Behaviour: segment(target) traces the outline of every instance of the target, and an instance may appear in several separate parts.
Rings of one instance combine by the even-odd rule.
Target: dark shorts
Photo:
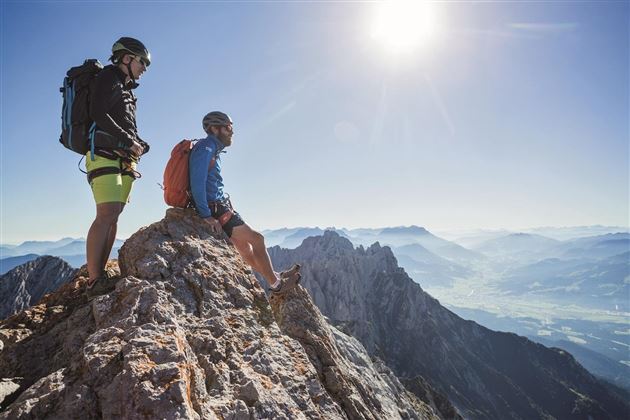
[[[245,223],[239,214],[231,208],[233,214],[230,218],[222,227],[226,234],[230,237],[232,236],[233,228],[245,224]],[[225,203],[210,203],[209,206],[213,217],[218,219],[224,214],[229,211],[230,211],[230,207]]]

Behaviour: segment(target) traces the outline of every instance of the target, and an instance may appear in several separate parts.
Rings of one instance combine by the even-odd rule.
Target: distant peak
[[[333,248],[350,250],[354,250],[354,246],[350,240],[341,236],[337,232],[330,230],[326,230],[320,235],[316,236],[312,236],[305,239],[300,247],[315,248],[319,248],[326,249]]]
[[[527,233],[521,232],[517,232],[515,233],[511,233],[507,235],[505,235],[505,238],[527,239],[533,239],[542,240],[555,241],[555,240],[539,234]]]
[[[406,226],[392,227],[386,228],[382,230],[381,234],[402,234],[400,233],[419,235],[426,235],[431,233],[424,228],[416,225],[412,225],[410,226]]]
[[[377,241],[370,246],[366,249],[366,253],[372,255],[381,255],[387,259],[393,260],[395,266],[397,266],[396,260],[392,250],[389,246],[383,246]]]

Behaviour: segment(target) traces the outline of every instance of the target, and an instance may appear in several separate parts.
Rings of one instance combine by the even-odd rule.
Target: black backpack
[[[72,67],[67,73],[63,85],[60,89],[63,97],[62,120],[62,131],[59,141],[67,148],[82,155],[86,154],[90,147],[90,130],[93,123],[89,116],[90,86],[95,77],[103,68],[102,64],[96,59],[88,59],[80,66]]]

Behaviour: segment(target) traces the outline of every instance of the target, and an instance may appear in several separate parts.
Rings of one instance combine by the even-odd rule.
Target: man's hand
[[[144,148],[141,144],[134,140],[130,148],[131,153],[136,157],[140,157],[142,154],[144,150]]]
[[[137,140],[141,145],[143,149],[142,154],[143,155],[149,152],[150,148],[150,145],[142,139],[138,138]]]
[[[218,234],[222,229],[220,222],[216,219],[212,217],[207,217],[209,218],[204,218],[203,220],[210,225],[210,229],[213,234]]]

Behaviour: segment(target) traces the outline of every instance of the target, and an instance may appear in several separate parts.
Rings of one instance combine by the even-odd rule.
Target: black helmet
[[[232,123],[231,118],[226,114],[222,112],[218,111],[214,111],[207,114],[203,119],[203,128],[206,133],[210,133],[210,126],[226,126]]]
[[[147,49],[142,42],[136,39],[128,37],[122,37],[115,42],[112,47],[112,59],[120,55],[121,52],[128,53],[138,56],[145,61],[147,67],[150,65],[151,61],[150,53]]]

